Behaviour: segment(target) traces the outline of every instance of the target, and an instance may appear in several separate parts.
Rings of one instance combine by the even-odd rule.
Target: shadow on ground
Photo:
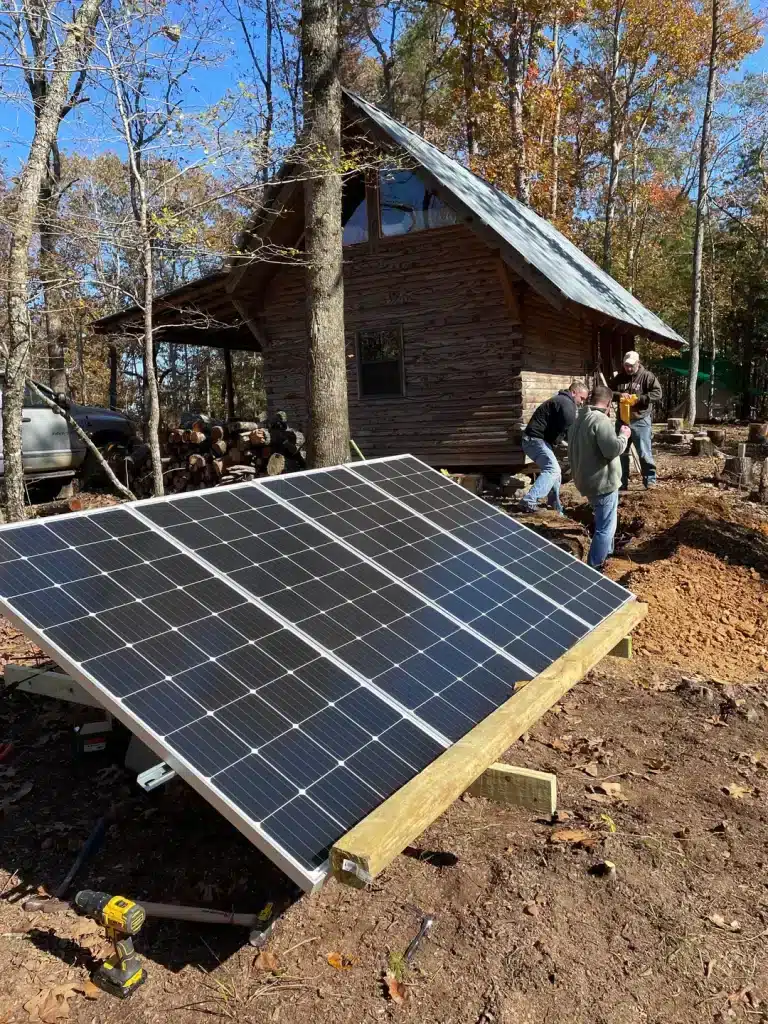
[[[137,787],[134,776],[117,766],[75,759],[70,744],[72,706],[18,692],[5,697],[0,704],[3,737],[13,741],[15,756],[0,780],[5,791],[30,787],[0,822],[0,867],[16,874],[0,901],[19,904],[40,890],[53,894],[67,873],[100,816],[115,812],[102,844],[78,874],[65,896],[70,901],[79,889],[93,889],[134,899],[260,914],[271,903],[274,919],[301,896],[300,890],[204,800],[182,782],[171,783],[148,795]],[[210,969],[225,961],[249,940],[249,931],[243,928],[149,919],[136,941],[142,955],[176,972],[191,963]],[[30,917],[30,941],[70,964],[82,963],[90,955],[76,943],[67,943],[56,935],[62,913]]]

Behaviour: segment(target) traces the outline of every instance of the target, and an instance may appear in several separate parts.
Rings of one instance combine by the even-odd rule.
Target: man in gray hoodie
[[[587,498],[594,511],[595,527],[587,561],[591,567],[600,570],[612,552],[617,523],[618,493],[622,478],[621,455],[625,452],[631,433],[629,426],[623,425],[618,434],[608,414],[612,401],[612,391],[610,387],[598,386],[591,393],[589,405],[582,407],[569,434],[569,459],[575,485],[581,494]]]

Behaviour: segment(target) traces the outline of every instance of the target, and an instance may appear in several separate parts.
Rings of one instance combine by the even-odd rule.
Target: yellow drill
[[[146,974],[134,949],[132,937],[140,931],[146,919],[146,912],[142,906],[122,896],[112,896],[107,893],[85,890],[76,893],[75,904],[81,912],[105,927],[107,936],[114,946],[114,954],[102,963],[92,975],[93,983],[104,990],[124,999],[129,997],[146,979]]]
[[[631,410],[638,400],[638,396],[634,394],[621,393],[619,397],[619,405],[620,419],[623,424],[629,425],[631,421]]]

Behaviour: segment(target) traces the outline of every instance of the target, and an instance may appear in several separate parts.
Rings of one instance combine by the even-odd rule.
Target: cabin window
[[[416,173],[406,170],[385,170],[380,173],[379,187],[381,232],[383,236],[394,236],[458,223],[457,217],[419,177]]]
[[[403,343],[402,331],[400,327],[381,330],[365,330],[357,333],[357,342],[359,377],[359,393],[361,398],[371,398],[400,396],[404,394]]]
[[[364,174],[356,174],[348,177],[343,181],[342,202],[343,236],[343,246],[360,244],[368,241],[368,217]]]

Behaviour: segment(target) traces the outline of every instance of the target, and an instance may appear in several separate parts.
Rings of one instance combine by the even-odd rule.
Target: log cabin
[[[437,467],[452,469],[508,469],[522,467],[521,430],[537,405],[576,377],[593,381],[619,368],[622,354],[640,335],[679,350],[685,341],[544,219],[360,97],[345,91],[343,136],[346,150],[355,153],[358,170],[345,175],[343,199],[345,329],[351,435],[368,458],[408,451]],[[252,256],[155,300],[155,316],[163,331],[159,340],[251,350],[262,354],[269,413],[284,409],[291,423],[307,431],[304,268],[302,264],[303,186],[299,167],[287,164],[276,177],[260,210],[238,241]],[[140,312],[134,307],[97,321],[96,332],[110,334],[140,329]],[[236,411],[230,382],[230,415]]]

